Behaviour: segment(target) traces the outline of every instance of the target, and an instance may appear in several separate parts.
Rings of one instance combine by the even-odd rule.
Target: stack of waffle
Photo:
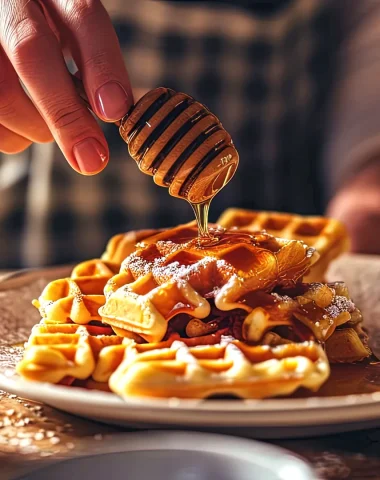
[[[204,398],[216,394],[234,394],[248,399],[289,395],[301,386],[316,392],[329,376],[329,362],[353,362],[362,360],[370,355],[361,315],[351,300],[343,283],[305,282],[305,278],[320,279],[328,259],[344,250],[347,242],[343,227],[334,221],[284,215],[280,224],[280,214],[259,214],[252,212],[228,210],[220,220],[229,230],[213,226],[216,241],[199,244],[196,226],[190,224],[163,231],[145,231],[116,236],[110,240],[102,259],[85,262],[74,269],[71,278],[51,282],[33,304],[41,311],[42,322],[34,327],[23,358],[18,367],[19,374],[30,380],[108,388],[121,396],[140,395],[163,397]],[[278,235],[281,224],[286,234]],[[272,233],[262,231],[264,226]]]

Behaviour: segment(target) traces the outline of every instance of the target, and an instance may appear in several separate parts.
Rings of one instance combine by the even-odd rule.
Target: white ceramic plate
[[[370,394],[298,399],[245,400],[209,400],[205,401],[193,400],[132,398],[125,401],[113,394],[70,387],[28,382],[19,378],[10,371],[10,374],[0,374],[0,389],[47,404],[70,413],[112,424],[148,428],[180,428],[213,430],[244,435],[256,438],[285,438],[328,434],[380,426],[380,392]],[[22,292],[21,298],[27,299],[29,305],[28,285],[39,280],[39,284],[69,273],[60,269],[59,273],[55,270],[29,273],[8,279],[0,285],[0,297],[6,292],[8,302],[12,304],[11,291]],[[25,319],[35,314],[33,306],[23,306],[21,301],[21,317],[17,324],[29,329],[30,325],[24,325]],[[7,306],[1,298],[3,311],[0,315],[0,325]],[[6,371],[2,365],[0,349],[0,370]],[[7,289],[9,282],[11,290]]]
[[[212,430],[227,433],[235,433],[256,438],[285,438],[305,436],[311,436],[348,431],[380,426],[380,393],[326,398],[256,400],[214,400],[204,401],[192,400],[132,398],[126,401],[110,393],[84,390],[77,388],[27,382],[20,379],[0,375],[0,389],[13,393],[22,397],[42,402],[70,413],[107,423],[140,428],[183,428]]]
[[[299,458],[282,449],[258,442],[219,435],[179,432],[174,433],[164,432],[147,432],[117,435],[108,440],[104,440],[96,455],[75,457],[37,470],[19,478],[19,480],[67,480],[82,480],[87,477],[96,480],[104,480],[104,478],[136,480],[225,480],[249,480],[253,479],[268,480],[312,480],[316,478],[310,467]]]

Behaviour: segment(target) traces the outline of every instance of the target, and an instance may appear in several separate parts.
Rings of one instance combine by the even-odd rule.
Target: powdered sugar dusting
[[[224,260],[208,255],[201,257],[194,254],[193,258],[190,254],[188,258],[189,263],[183,264],[177,260],[167,263],[167,258],[161,255],[155,258],[144,258],[141,251],[132,253],[122,264],[121,271],[130,271],[135,279],[151,273],[159,285],[169,280],[179,281],[184,280],[188,281],[195,275],[201,274],[206,270],[215,266],[216,271],[222,271],[228,276],[232,276],[235,272],[233,266]],[[178,251],[182,246],[178,245]],[[171,242],[160,242],[163,243],[173,243]]]
[[[345,297],[337,295],[336,297],[335,295],[333,302],[327,307],[325,309],[328,313],[331,318],[335,318],[339,316],[342,312],[352,312],[355,310],[355,306],[353,302]]]

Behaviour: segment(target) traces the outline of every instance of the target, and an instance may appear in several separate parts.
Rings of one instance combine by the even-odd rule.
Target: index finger
[[[49,27],[45,17],[40,8],[36,3],[25,0],[12,1],[0,0],[0,38],[4,48],[19,77],[27,88],[37,107],[47,122],[54,137],[72,167],[83,174],[93,174],[99,172],[106,166],[108,159],[108,147],[102,131],[79,97],[67,70],[57,38]]]
[[[117,36],[107,13],[100,0],[46,0],[45,4],[55,23],[59,25],[59,30],[64,32],[64,36],[80,72],[86,91],[87,95],[96,114],[105,121],[118,121],[126,114],[133,103],[133,94],[128,75],[123,59]]]

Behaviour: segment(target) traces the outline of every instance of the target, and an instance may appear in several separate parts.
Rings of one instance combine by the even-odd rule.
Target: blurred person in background
[[[170,197],[167,190],[154,185],[152,178],[141,173],[131,158],[112,121],[120,118],[143,93],[158,86],[166,86],[192,95],[218,116],[232,137],[240,155],[241,162],[233,181],[212,201],[211,221],[229,206],[295,212],[303,214],[329,214],[344,221],[351,233],[353,251],[380,254],[380,93],[378,86],[380,75],[380,2],[350,0],[196,1],[103,0],[103,6],[98,0],[0,0],[0,162],[0,268],[66,263],[99,256],[112,234],[133,229],[170,226],[194,219],[187,202]],[[97,123],[80,101],[66,72],[63,53],[67,59],[72,58],[78,68],[94,110],[105,123]],[[18,77],[27,89],[35,107],[20,87]]]

